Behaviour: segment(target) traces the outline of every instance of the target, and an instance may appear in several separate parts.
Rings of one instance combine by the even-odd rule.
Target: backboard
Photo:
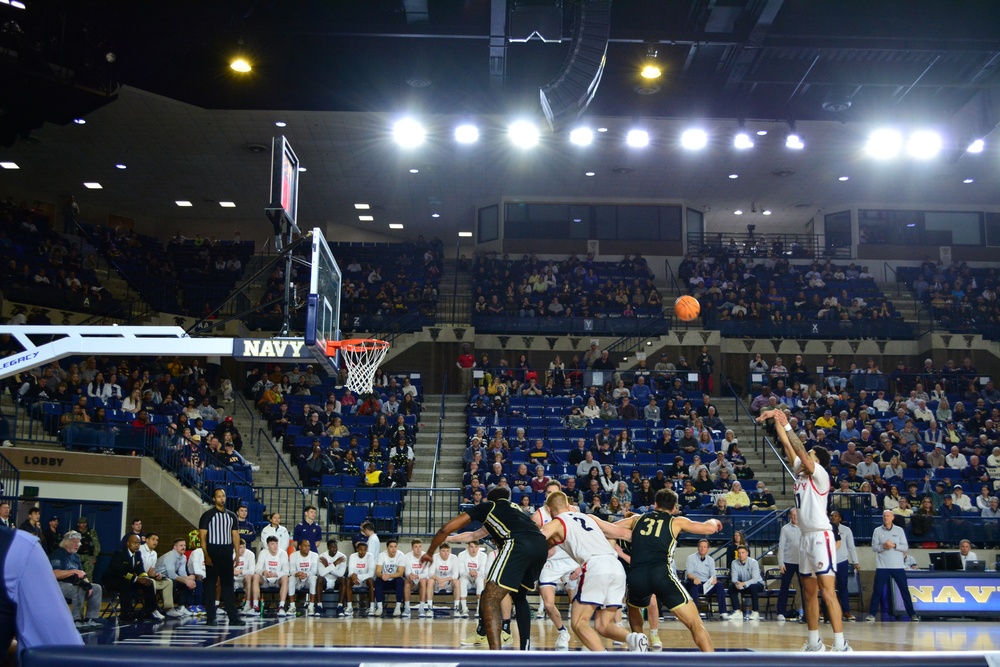
[[[339,328],[342,273],[320,228],[313,228],[312,233],[312,241],[310,287],[307,304],[307,315],[304,336],[306,344],[315,348],[317,360],[320,353],[325,356],[327,342],[340,340],[340,332]],[[339,353],[328,359],[328,370],[336,374],[340,362]]]

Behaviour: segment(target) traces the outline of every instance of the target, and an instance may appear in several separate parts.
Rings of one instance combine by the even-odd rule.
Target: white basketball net
[[[377,369],[386,355],[390,346],[388,342],[374,339],[366,339],[341,343],[340,352],[348,371],[346,385],[350,390],[358,394],[372,393],[374,376]]]

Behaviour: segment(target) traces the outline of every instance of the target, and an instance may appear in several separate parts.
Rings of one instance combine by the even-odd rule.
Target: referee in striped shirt
[[[234,583],[234,567],[239,558],[240,535],[236,515],[225,508],[226,494],[224,487],[217,487],[213,493],[214,506],[202,515],[199,522],[199,537],[206,568],[206,574],[203,590],[203,605],[206,612],[206,625],[217,625],[215,600],[216,580],[219,579],[221,588],[221,599],[228,617],[230,626],[242,626],[246,624],[240,617],[235,604]]]

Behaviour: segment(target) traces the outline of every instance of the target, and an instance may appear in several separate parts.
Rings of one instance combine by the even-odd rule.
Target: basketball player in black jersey
[[[650,626],[650,649],[662,649],[662,641],[659,636],[659,606],[655,594],[651,598],[645,614]],[[623,566],[627,576],[630,571],[631,565],[631,542],[627,540],[615,539],[613,545],[618,556],[618,560]],[[631,628],[635,631],[642,632],[642,610],[629,608],[627,612]],[[637,622],[632,618],[633,614],[637,617],[639,630],[634,630]],[[626,520],[615,522],[620,525]],[[616,618],[616,622],[621,620]]]
[[[631,629],[635,632],[641,632],[643,623],[640,609],[647,607],[654,593],[661,606],[665,606],[689,629],[696,644],[703,651],[714,651],[710,636],[702,623],[696,606],[674,573],[673,560],[678,535],[683,532],[704,535],[714,534],[722,529],[722,523],[714,519],[699,523],[671,513],[677,505],[677,495],[671,489],[661,489],[655,495],[655,509],[640,516],[631,517],[614,525],[631,529],[631,548],[627,599]]]
[[[490,536],[498,546],[497,556],[488,574],[481,600],[481,615],[490,650],[500,650],[502,646],[501,632],[502,626],[501,602],[508,594],[512,598],[516,614],[521,650],[527,650],[530,638],[531,616],[526,594],[535,590],[538,577],[548,557],[548,545],[545,537],[527,514],[509,500],[509,489],[498,487],[491,490],[484,501],[452,519],[438,531],[421,561],[430,563],[437,548],[452,535],[475,521],[482,522],[483,528],[461,535],[462,539],[450,541],[468,541]]]

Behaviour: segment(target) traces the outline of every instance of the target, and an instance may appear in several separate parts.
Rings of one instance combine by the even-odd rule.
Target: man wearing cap
[[[815,423],[816,428],[826,430],[835,429],[837,425],[831,410],[826,410],[823,415],[818,418]]]
[[[59,547],[62,540],[62,535],[59,530],[59,517],[54,515],[49,517],[47,526],[43,531],[43,536],[42,541],[43,547],[47,554],[51,554]]]
[[[77,553],[80,547],[82,537],[79,532],[72,530],[67,532],[58,545],[49,556],[51,566],[64,598],[72,604],[73,616],[78,629],[85,630],[101,627],[98,617],[101,609],[102,599],[102,586],[92,583],[82,568],[81,561]],[[86,606],[86,619],[84,619],[84,606]]]
[[[86,573],[86,578],[92,581],[96,561],[101,552],[100,543],[95,529],[89,528],[87,517],[81,516],[77,521],[77,531],[81,536],[81,541],[77,553],[82,565],[81,569]]]
[[[231,433],[232,440],[236,451],[241,452],[243,443],[241,436],[233,421],[232,416],[227,416],[223,421],[218,424],[215,430],[215,434],[221,441],[225,441],[224,433],[228,432]]]

